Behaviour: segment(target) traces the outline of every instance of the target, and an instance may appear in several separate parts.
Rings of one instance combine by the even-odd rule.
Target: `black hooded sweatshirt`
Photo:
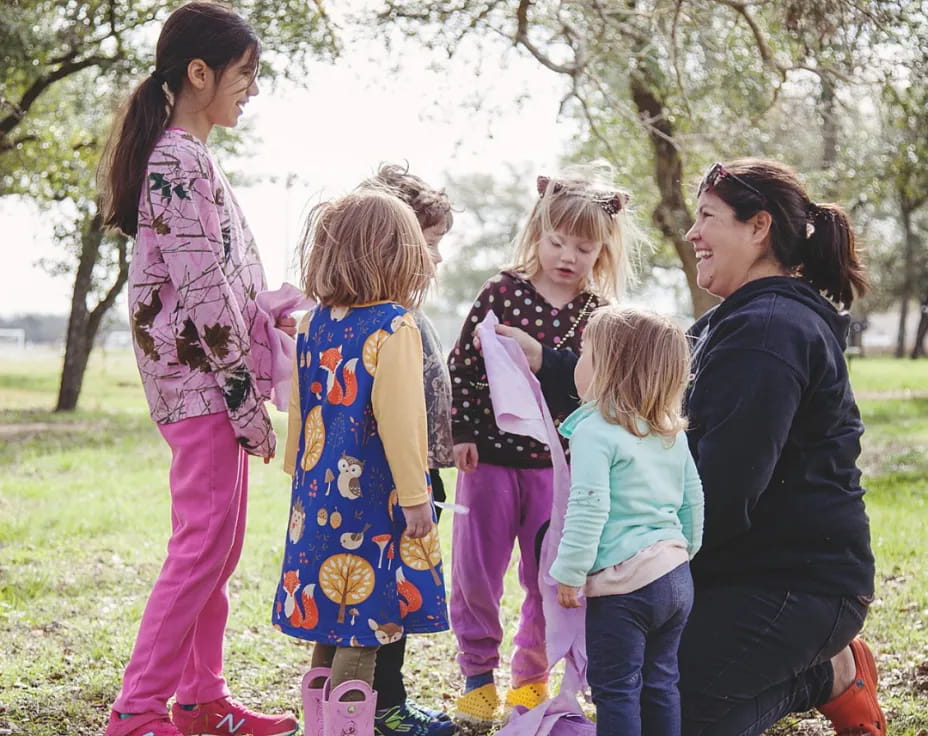
[[[693,375],[686,394],[686,411],[690,424],[688,440],[705,489],[706,514],[703,546],[691,565],[698,586],[723,584],[753,585],[841,596],[871,595],[873,591],[874,563],[857,461],[863,427],[850,385],[843,353],[849,321],[803,279],[772,276],[747,283],[699,319],[688,332],[693,340]]]

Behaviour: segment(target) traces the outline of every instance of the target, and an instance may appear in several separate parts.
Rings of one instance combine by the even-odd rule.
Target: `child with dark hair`
[[[229,609],[227,582],[239,561],[245,528],[249,454],[271,460],[276,440],[265,405],[272,385],[271,346],[254,297],[266,289],[265,276],[252,235],[229,185],[205,142],[214,126],[234,127],[251,97],[257,94],[259,40],[247,22],[223,5],[193,1],[175,10],[166,20],[157,43],[154,69],[133,93],[113,133],[102,168],[105,223],[135,238],[128,287],[135,351],[151,415],[172,451],[170,478],[173,532],[163,566],[148,600],[128,666],[106,730],[106,736],[184,736],[238,733],[253,736],[289,736],[299,728],[293,716],[257,714],[231,699],[222,673],[224,635]],[[277,325],[292,335],[295,323],[288,317]],[[176,696],[170,718],[166,701]]]

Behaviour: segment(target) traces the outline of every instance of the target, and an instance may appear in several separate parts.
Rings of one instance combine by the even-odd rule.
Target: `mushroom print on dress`
[[[379,350],[398,329],[416,329],[412,315],[397,304],[385,303],[347,309],[316,308],[297,336],[296,383],[303,421],[296,450],[291,501],[291,522],[286,536],[282,571],[272,615],[274,626],[296,638],[343,646],[375,646],[394,641],[405,634],[444,631],[448,626],[439,539],[435,528],[423,539],[404,538],[405,520],[383,444],[378,433],[372,400]]]

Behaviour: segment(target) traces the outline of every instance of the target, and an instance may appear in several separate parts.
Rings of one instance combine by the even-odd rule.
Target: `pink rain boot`
[[[358,680],[349,680],[331,689],[329,680],[324,687],[323,714],[324,725],[323,736],[374,736],[374,717],[376,706],[377,695],[366,682]],[[342,700],[348,693],[361,694],[363,699],[351,701]]]
[[[324,736],[323,697],[323,692],[331,671],[328,667],[318,667],[308,671],[303,678],[301,689],[303,707],[304,727],[304,736]],[[312,684],[319,679],[325,680],[322,684]]]

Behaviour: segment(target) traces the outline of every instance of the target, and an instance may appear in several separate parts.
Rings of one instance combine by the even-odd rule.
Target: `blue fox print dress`
[[[376,646],[399,640],[404,634],[437,632],[448,628],[440,548],[436,527],[422,540],[404,537],[405,522],[374,414],[372,399],[379,347],[398,329],[415,329],[413,315],[393,302],[353,308],[317,307],[306,330],[297,338],[297,367],[301,423],[292,488],[290,521],[285,544],[282,572],[273,608],[272,623],[289,636],[339,646]]]

